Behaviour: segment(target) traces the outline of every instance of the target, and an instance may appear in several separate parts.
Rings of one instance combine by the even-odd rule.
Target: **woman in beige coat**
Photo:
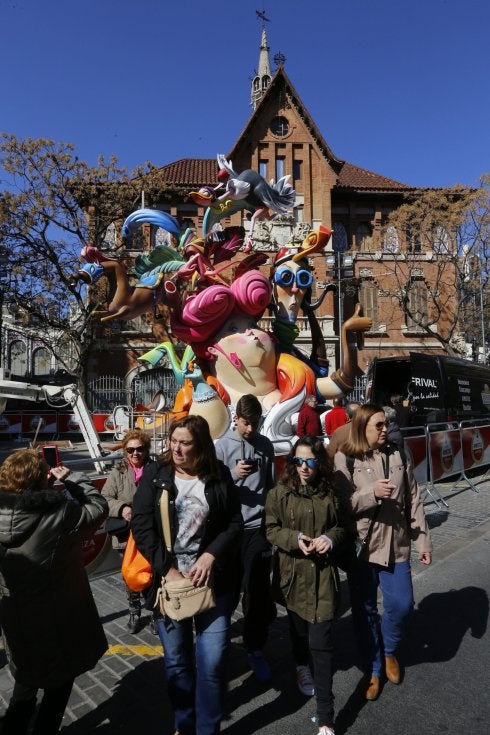
[[[106,481],[102,490],[102,495],[106,498],[109,508],[109,519],[119,519],[122,523],[126,522],[128,528],[113,532],[113,546],[122,552],[126,546],[132,514],[133,499],[144,469],[150,458],[151,439],[150,435],[138,429],[132,429],[125,435],[122,444],[124,458],[113,468]],[[129,633],[136,633],[140,630],[142,603],[140,593],[131,591],[127,586],[126,588],[129,610],[129,617],[127,625]],[[152,632],[156,633],[152,619],[151,625]]]
[[[420,495],[411,467],[397,447],[388,443],[386,419],[382,409],[372,404],[366,404],[357,410],[352,420],[349,439],[335,456],[335,476],[338,489],[348,500],[356,523],[358,536],[365,541],[365,548],[360,560],[350,569],[349,578],[353,616],[357,639],[364,659],[367,677],[366,699],[373,700],[379,696],[380,678],[384,672],[391,682],[398,684],[401,678],[399,665],[395,655],[402,635],[403,624],[413,608],[413,593],[410,563],[411,541],[415,543],[420,563],[431,564],[431,545],[428,528]],[[377,603],[378,586],[383,594],[383,614],[380,622]]]

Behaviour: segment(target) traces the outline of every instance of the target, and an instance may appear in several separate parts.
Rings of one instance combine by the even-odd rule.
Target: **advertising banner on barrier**
[[[431,478],[432,484],[440,480],[463,472],[463,456],[461,444],[461,437],[459,428],[428,432],[429,434],[429,456],[431,468]]]
[[[475,427],[462,427],[461,434],[464,469],[466,471],[482,466],[490,464],[490,425]]]
[[[22,427],[22,417],[20,413],[11,413],[9,414],[5,413],[0,416],[0,433],[6,434],[17,433],[21,433]]]
[[[34,433],[38,432],[39,435],[44,434],[57,434],[57,414],[47,413],[37,414],[39,413],[23,412],[22,417],[22,433]]]
[[[425,485],[428,481],[427,443],[425,431],[422,435],[408,436],[404,437],[404,447],[407,455],[407,459],[411,462],[413,469],[415,479],[419,485]]]

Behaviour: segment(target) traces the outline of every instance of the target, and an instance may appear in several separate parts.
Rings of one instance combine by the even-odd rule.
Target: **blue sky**
[[[2,71],[0,130],[22,137],[44,137],[73,143],[80,158],[95,166],[97,157],[116,155],[122,165],[132,168],[148,160],[159,166],[184,157],[213,157],[219,152],[228,153],[252,112],[249,103],[250,79],[257,65],[261,26],[254,10],[265,8],[271,57],[280,50],[286,57],[285,70],[335,155],[354,164],[415,186],[474,185],[481,174],[490,171],[490,84],[488,45],[490,29],[490,0],[240,0],[215,0],[211,4],[190,0],[82,0],[0,0],[0,67]]]

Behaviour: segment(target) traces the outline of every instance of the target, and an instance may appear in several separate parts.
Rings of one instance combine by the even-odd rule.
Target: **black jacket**
[[[89,537],[102,523],[108,512],[107,503],[100,493],[89,483],[76,483],[67,479],[64,484],[74,499],[67,499],[58,489],[28,490],[20,494],[0,491],[0,618],[12,673],[18,682],[37,688],[58,687],[93,667],[108,647],[84,566],[82,540]]]
[[[220,462],[221,479],[208,479],[205,483],[205,495],[209,508],[209,512],[198,555],[206,551],[215,557],[213,572],[214,588],[217,595],[235,591],[237,570],[236,564],[238,544],[243,528],[243,522],[239,492],[233,482],[228,468]],[[146,467],[133,500],[133,512],[131,527],[137,548],[151,564],[154,572],[154,583],[145,596],[147,608],[153,607],[156,592],[161,580],[172,564],[172,557],[167,551],[164,544],[160,508],[160,500],[163,484],[170,492],[170,504],[169,509],[173,544],[177,533],[177,519],[175,509],[175,499],[177,491],[173,481],[174,475],[173,468],[156,461]]]

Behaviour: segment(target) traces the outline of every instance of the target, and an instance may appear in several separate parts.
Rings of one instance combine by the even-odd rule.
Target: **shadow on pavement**
[[[139,732],[148,735],[159,735],[173,731],[173,716],[166,690],[166,683],[162,657],[142,663],[122,678],[111,696],[94,710],[80,717],[76,722],[62,728],[63,735],[89,735],[93,733],[111,735],[134,735]]]
[[[420,601],[409,622],[402,644],[403,651],[402,659],[405,666],[413,666],[422,663],[448,661],[455,657],[468,629],[474,638],[482,638],[486,631],[489,612],[489,602],[486,590],[471,586],[456,590],[430,594]]]

